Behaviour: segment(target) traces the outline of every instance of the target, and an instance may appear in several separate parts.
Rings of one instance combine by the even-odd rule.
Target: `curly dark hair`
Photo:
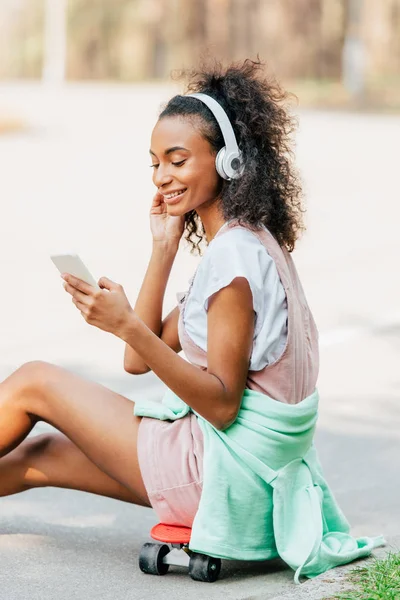
[[[301,231],[305,229],[302,219],[303,210],[301,201],[302,191],[297,172],[292,163],[293,153],[289,136],[297,125],[297,119],[290,115],[283,101],[293,95],[283,90],[272,76],[266,77],[263,71],[264,65],[257,56],[257,61],[247,59],[239,63],[233,63],[226,67],[219,61],[204,63],[198,68],[182,70],[172,74],[173,79],[187,79],[186,93],[200,92],[210,95],[220,103],[230,119],[245,165],[245,172],[241,178],[229,181],[221,178],[221,207],[224,220],[237,219],[239,223],[257,229],[262,225],[266,226],[281,246],[292,252]],[[217,153],[224,145],[223,136],[215,118],[206,105],[194,98],[177,95],[170,100],[160,114],[159,119],[172,116],[196,117],[201,133]],[[185,215],[185,238],[192,246],[190,252],[202,255],[200,245],[205,236],[204,227],[196,211],[192,210]]]

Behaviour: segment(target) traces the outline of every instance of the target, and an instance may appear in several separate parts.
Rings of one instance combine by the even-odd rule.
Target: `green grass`
[[[331,598],[339,600],[400,600],[400,552],[397,553],[389,553],[385,559],[374,559],[372,563],[366,567],[361,567],[354,569],[348,573],[347,578],[353,587],[347,591]]]

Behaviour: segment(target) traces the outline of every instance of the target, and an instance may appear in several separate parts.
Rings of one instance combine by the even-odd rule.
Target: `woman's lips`
[[[180,201],[180,200],[185,193],[186,193],[187,189],[183,191],[183,192],[176,196],[170,199],[168,199],[164,197],[164,202],[167,204],[174,204]]]

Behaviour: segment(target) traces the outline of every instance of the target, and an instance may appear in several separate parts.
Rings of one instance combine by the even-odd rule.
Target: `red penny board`
[[[164,542],[171,543],[188,543],[190,539],[191,533],[191,528],[183,526],[175,526],[159,523],[152,528],[150,534],[153,539]]]

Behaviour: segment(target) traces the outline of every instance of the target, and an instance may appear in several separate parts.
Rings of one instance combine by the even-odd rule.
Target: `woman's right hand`
[[[150,211],[150,226],[153,237],[153,241],[169,243],[175,243],[179,244],[181,238],[184,231],[185,219],[185,215],[177,216],[169,215],[167,211],[167,206],[164,201],[162,194],[158,190],[153,199]]]

